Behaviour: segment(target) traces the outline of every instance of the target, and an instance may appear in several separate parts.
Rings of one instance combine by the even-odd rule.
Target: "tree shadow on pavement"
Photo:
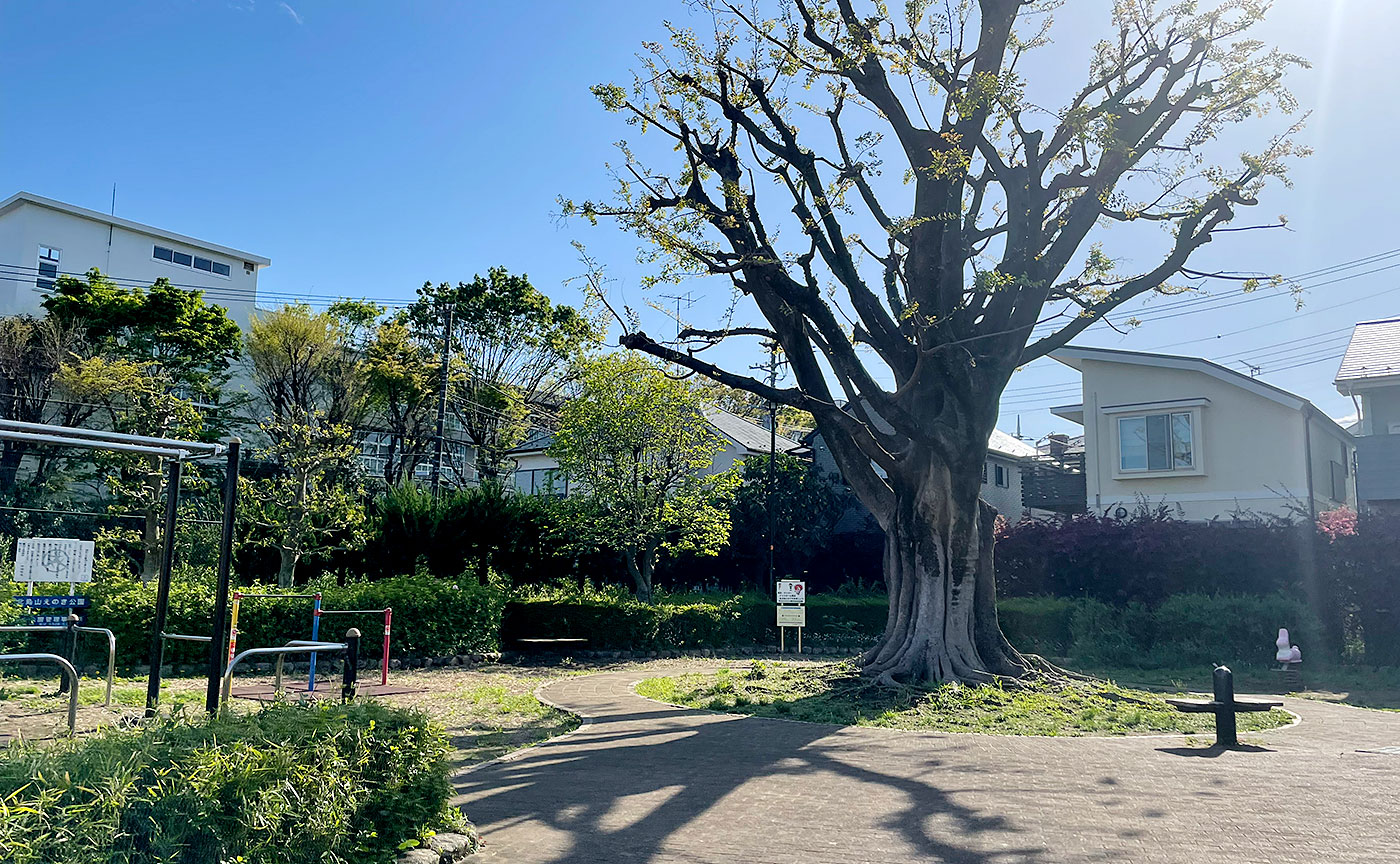
[[[878,764],[880,747],[851,746],[833,726],[712,714],[657,705],[656,710],[624,710],[589,718],[591,724],[568,736],[459,777],[458,788],[468,816],[485,829],[488,845],[513,864],[529,862],[610,861],[935,861],[980,864],[1047,861],[1044,849],[1026,847],[1015,836],[1021,829],[1001,815],[978,812],[963,805],[932,780],[943,763],[938,758],[899,762],[889,770]]]

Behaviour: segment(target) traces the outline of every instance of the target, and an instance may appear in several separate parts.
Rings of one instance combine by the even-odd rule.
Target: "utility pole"
[[[775,486],[776,428],[777,405],[771,398],[768,403],[770,443],[765,499],[768,521],[768,583],[776,598],[775,550],[776,525],[776,515],[773,504],[773,494]],[[768,385],[772,388],[776,388],[777,376],[777,358],[778,344],[775,340],[766,343],[769,351],[768,372]]]
[[[450,300],[446,312],[443,333],[442,356],[440,370],[440,390],[436,426],[435,447],[431,473],[431,491],[435,498],[439,493],[444,453],[445,439],[445,428],[447,408],[451,346],[454,306]]]

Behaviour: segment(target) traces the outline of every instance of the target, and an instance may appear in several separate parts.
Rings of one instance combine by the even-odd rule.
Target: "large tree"
[[[1048,3],[1011,0],[907,3],[901,14],[849,0],[790,0],[769,20],[750,3],[698,0],[713,35],[672,28],[667,44],[648,44],[631,86],[598,85],[595,94],[642,132],[662,135],[667,151],[624,143],[616,200],[564,205],[564,211],[615,219],[643,239],[662,279],[718,274],[754,303],[767,325],[684,332],[691,345],[666,345],[624,321],[623,344],[727,384],[811,413],[850,485],[886,530],[885,577],[891,599],[886,631],[862,661],[865,672],[882,680],[981,680],[1026,676],[1049,667],[1016,651],[1002,635],[994,609],[993,508],[979,500],[980,472],[1002,392],[1014,369],[1058,348],[1129,300],[1201,274],[1187,265],[1193,253],[1219,235],[1296,153],[1286,131],[1230,168],[1210,163],[1211,142],[1229,125],[1293,103],[1281,80],[1301,60],[1266,48],[1248,33],[1270,6],[1266,0],[1205,3],[1114,2],[1111,34],[1092,48],[1084,87],[1058,96],[1037,92],[1021,70],[1049,36]],[[796,386],[776,387],[709,362],[695,350],[735,335],[777,340],[791,365]],[[1116,237],[1157,227],[1161,254],[1141,267],[1114,260],[1095,245],[1095,230],[1112,226]],[[667,167],[644,165],[643,153],[672,151]]]

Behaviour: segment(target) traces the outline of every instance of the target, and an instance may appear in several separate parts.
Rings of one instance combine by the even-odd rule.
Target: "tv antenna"
[[[679,335],[682,329],[682,315],[681,308],[684,304],[686,311],[702,298],[693,297],[692,292],[688,291],[683,294],[664,294],[658,295],[661,299],[674,301],[675,309],[673,317],[676,325],[676,341],[679,341]],[[669,309],[657,307],[666,314],[671,314]]]
[[[1249,374],[1251,378],[1257,378],[1261,371],[1261,366],[1255,365],[1243,360],[1235,361],[1249,370]]]

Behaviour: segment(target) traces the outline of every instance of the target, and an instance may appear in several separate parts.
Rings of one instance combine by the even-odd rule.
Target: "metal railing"
[[[347,656],[345,664],[345,680],[342,690],[344,698],[352,698],[355,682],[355,670],[358,663],[359,631],[352,628],[345,643],[297,641],[278,647],[256,648],[247,649],[237,654],[229,664],[223,676],[222,697],[224,703],[230,701],[233,675],[238,664],[250,656],[278,656],[276,686],[280,691],[282,662],[286,654],[297,653],[313,654],[331,652],[345,652]]]
[[[105,681],[106,689],[103,707],[110,707],[113,688],[116,647],[115,635],[111,630],[104,628],[81,626],[77,626],[76,630],[81,633],[92,633],[105,634],[108,642],[108,660]],[[47,625],[43,626],[13,625],[15,626],[0,626],[0,632],[33,632],[66,633],[68,628],[64,626]]]
[[[0,655],[0,662],[19,662],[30,661],[53,662],[59,665],[64,673],[68,676],[70,685],[69,692],[68,723],[70,736],[75,735],[76,717],[78,702],[78,677],[76,669],[67,659],[55,654],[45,653],[28,653],[24,654],[16,654]]]

